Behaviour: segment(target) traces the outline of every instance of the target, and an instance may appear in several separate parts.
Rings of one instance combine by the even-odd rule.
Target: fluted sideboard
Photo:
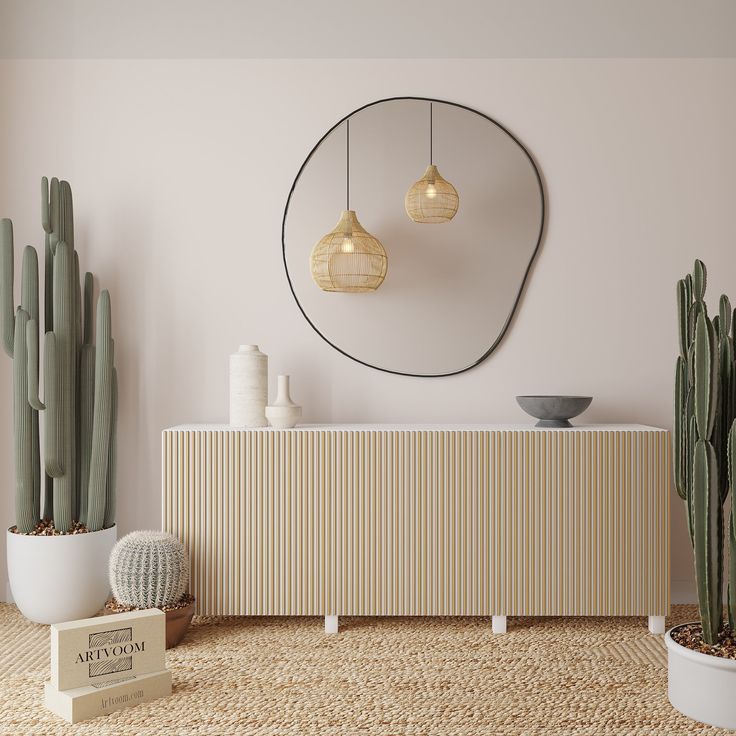
[[[179,537],[189,549],[192,565],[191,585],[200,615],[325,615],[327,630],[336,630],[338,615],[493,615],[495,631],[504,631],[506,615],[649,615],[651,630],[659,630],[669,609],[669,436],[665,430],[637,425],[598,425],[556,430],[504,425],[317,425],[288,430],[236,429],[222,424],[171,427],[163,432],[163,528]]]

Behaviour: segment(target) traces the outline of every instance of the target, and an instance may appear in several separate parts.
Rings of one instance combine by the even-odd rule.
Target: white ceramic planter
[[[671,630],[666,633],[665,640],[668,652],[668,696],[673,707],[685,715],[702,723],[728,729],[736,729],[736,661],[695,652],[678,644],[671,638]]]
[[[109,594],[108,560],[117,538],[117,527],[75,535],[45,536],[21,535],[6,531],[9,580],[14,600],[22,614],[33,622],[45,624],[58,623],[92,616],[102,608]]]

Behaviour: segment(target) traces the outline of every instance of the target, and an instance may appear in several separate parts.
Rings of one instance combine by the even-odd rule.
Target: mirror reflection
[[[293,185],[284,219],[284,259],[291,288],[306,318],[325,340],[352,358],[373,367],[397,373],[427,376],[447,375],[465,370],[485,359],[504,335],[540,240],[545,212],[540,176],[529,154],[513,136],[486,116],[462,106],[434,100],[403,98],[379,102],[360,109],[331,129],[310,154]]]

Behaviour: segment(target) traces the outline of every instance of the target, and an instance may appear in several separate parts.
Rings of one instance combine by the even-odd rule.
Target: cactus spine
[[[20,307],[16,310],[13,294],[14,254],[12,221],[0,219],[0,337],[5,351],[13,360],[16,491],[16,527],[21,534],[31,532],[40,518],[52,519],[58,532],[67,532],[78,519],[86,523],[93,507],[91,532],[114,524],[115,501],[114,446],[117,394],[117,379],[113,364],[109,293],[100,294],[98,336],[102,341],[96,368],[96,351],[92,341],[93,307],[93,274],[84,275],[84,297],[80,284],[79,256],[74,249],[74,234],[72,192],[68,182],[42,178],[41,220],[45,234],[44,314],[39,309],[38,255],[31,245],[23,251]],[[41,316],[46,332],[43,337],[43,402],[39,393],[41,363],[39,353]],[[39,447],[39,412],[46,412],[44,448]],[[96,468],[92,479],[90,467]]]
[[[725,294],[719,301],[719,314],[710,319],[704,299],[707,283],[707,271],[702,261],[696,261],[693,273],[677,283],[679,354],[676,361],[675,380],[673,450],[675,488],[685,503],[689,534],[693,546],[700,615],[704,641],[715,644],[723,627],[722,595],[723,591],[724,502],[734,479],[732,455],[736,430],[736,367],[734,359],[733,310]],[[729,527],[729,620],[731,627],[736,617],[736,542],[734,513],[732,509]]]
[[[166,607],[175,605],[186,592],[189,579],[189,562],[185,548],[179,540],[167,533],[156,531],[136,531],[127,535],[117,542],[110,556],[109,568],[110,586],[117,601],[125,605],[139,608]]]

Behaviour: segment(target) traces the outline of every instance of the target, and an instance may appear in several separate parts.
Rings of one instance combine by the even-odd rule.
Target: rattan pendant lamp
[[[387,255],[380,241],[365,230],[358,220],[355,212],[350,209],[349,192],[350,170],[350,137],[349,118],[346,122],[346,210],[342,211],[339,221],[333,230],[323,237],[313,248],[310,257],[312,278],[323,291],[357,293],[374,291],[382,284],[387,270]]]
[[[405,208],[408,215],[414,222],[433,224],[448,222],[454,217],[458,210],[459,204],[459,196],[453,185],[442,177],[433,162],[433,103],[429,102],[430,120],[430,163],[421,179],[414,183],[407,192],[405,199]]]

